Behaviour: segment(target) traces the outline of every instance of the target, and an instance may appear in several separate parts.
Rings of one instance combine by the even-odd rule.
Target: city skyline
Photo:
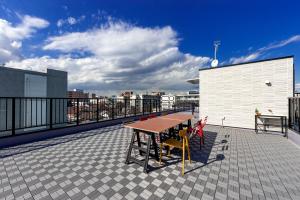
[[[118,94],[122,91],[131,90],[142,92],[151,91],[164,91],[174,93],[185,92],[199,87],[188,84],[186,80],[197,76],[199,68],[208,67],[213,57],[213,40],[221,40],[221,44],[218,54],[220,65],[237,63],[289,55],[295,55],[295,78],[296,90],[299,86],[298,70],[299,44],[300,40],[298,14],[296,10],[298,3],[294,2],[288,3],[281,1],[276,2],[266,1],[262,3],[257,1],[245,2],[232,1],[226,2],[208,1],[196,2],[192,1],[180,2],[167,1],[163,2],[113,1],[77,1],[73,4],[68,1],[8,1],[0,0],[0,63],[5,63],[9,67],[41,71],[50,68],[67,71],[69,75],[69,89],[80,88],[87,91],[105,95]]]

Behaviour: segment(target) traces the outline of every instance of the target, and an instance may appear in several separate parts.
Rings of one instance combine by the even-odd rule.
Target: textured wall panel
[[[221,125],[223,116],[225,118],[224,125],[229,126],[249,128],[254,128],[254,117],[256,107],[262,114],[273,115],[288,115],[288,99],[286,98],[293,96],[293,58],[291,57],[279,59],[257,62],[207,70],[203,70],[199,72],[200,80],[200,117],[207,116],[209,117],[208,123],[210,124]],[[271,87],[265,84],[266,79],[271,82]]]

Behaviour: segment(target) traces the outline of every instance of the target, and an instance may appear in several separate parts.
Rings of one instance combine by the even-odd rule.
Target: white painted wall
[[[208,124],[222,125],[222,118],[225,117],[224,125],[228,126],[248,128],[254,128],[254,123],[255,109],[257,108],[262,114],[271,115],[281,115],[288,116],[288,99],[286,98],[293,96],[293,57],[258,62],[231,66],[199,71],[200,83],[200,117],[208,116]],[[266,79],[271,82],[271,87],[265,84]]]

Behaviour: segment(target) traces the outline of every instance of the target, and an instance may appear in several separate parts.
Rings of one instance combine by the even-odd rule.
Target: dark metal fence
[[[300,97],[292,97],[288,99],[288,105],[289,109],[288,118],[288,124],[289,128],[290,128],[298,132],[300,132]]]
[[[191,109],[191,104],[186,102],[173,105],[171,108],[162,108],[160,99],[110,99],[88,98],[44,98],[22,97],[0,97],[0,137],[21,134],[43,130],[59,128],[59,127],[76,126],[84,124],[116,119],[128,117],[132,116],[145,115],[152,113],[156,113],[169,110],[176,111],[182,111]]]

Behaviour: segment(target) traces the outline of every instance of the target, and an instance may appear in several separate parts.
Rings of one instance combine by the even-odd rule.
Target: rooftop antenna
[[[216,56],[218,48],[218,46],[222,43],[219,41],[214,41],[214,58],[211,64],[211,67],[216,67],[218,65],[218,61]]]

